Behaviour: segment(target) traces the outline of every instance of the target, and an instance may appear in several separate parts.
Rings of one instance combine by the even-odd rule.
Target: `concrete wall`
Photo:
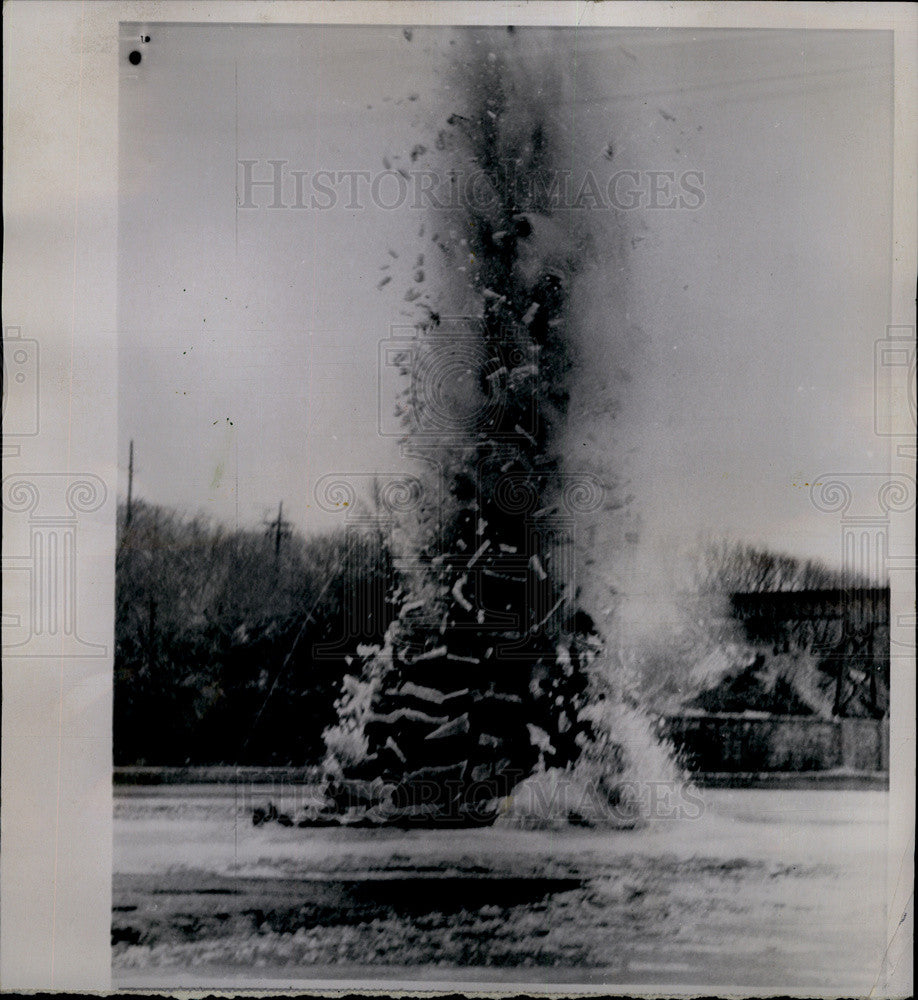
[[[710,772],[824,771],[837,769],[883,772],[888,770],[888,721],[862,718],[827,719],[810,716],[757,716],[733,714],[712,715],[686,714],[661,719],[661,733],[672,741],[691,770]]]

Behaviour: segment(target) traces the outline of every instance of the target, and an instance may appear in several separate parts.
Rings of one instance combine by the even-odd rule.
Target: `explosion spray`
[[[423,463],[424,498],[400,558],[403,584],[399,611],[382,647],[364,648],[362,673],[347,680],[339,707],[339,723],[326,732],[328,770],[341,810],[356,804],[377,820],[467,823],[493,819],[493,803],[534,770],[579,768],[613,800],[629,754],[608,728],[622,724],[632,744],[653,743],[652,736],[628,715],[603,646],[614,606],[609,565],[624,536],[621,490],[608,473],[623,379],[620,359],[623,280],[614,216],[579,211],[566,187],[574,146],[575,70],[561,71],[567,53],[540,48],[538,36],[488,31],[470,35],[459,85],[462,104],[448,115],[435,143],[456,196],[436,217],[436,301],[411,288],[405,296],[423,311],[415,346],[405,354],[403,373],[409,385],[399,406],[406,426],[405,454]]]

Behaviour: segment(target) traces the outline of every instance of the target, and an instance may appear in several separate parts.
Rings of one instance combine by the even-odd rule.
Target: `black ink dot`
[[[146,35],[141,37],[141,41],[144,43],[149,43],[150,41],[150,36]]]
[[[128,58],[130,63],[135,66],[140,64],[141,60],[141,52],[135,50],[130,53]]]

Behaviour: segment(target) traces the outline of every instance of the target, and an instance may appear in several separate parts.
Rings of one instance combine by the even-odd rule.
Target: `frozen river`
[[[252,827],[251,807],[278,795],[270,789],[209,786],[116,787],[113,903],[114,985],[155,987],[240,985],[301,986],[309,979],[410,983],[415,981],[583,984],[780,992],[867,993],[880,977],[885,937],[887,793],[879,791],[799,790],[703,790],[703,808],[632,831],[483,829],[394,831]]]

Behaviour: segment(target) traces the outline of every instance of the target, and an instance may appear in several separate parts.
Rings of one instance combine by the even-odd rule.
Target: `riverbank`
[[[121,788],[186,785],[219,787],[223,785],[256,785],[260,786],[311,785],[321,779],[320,769],[311,767],[196,766],[178,767],[135,766],[114,768],[113,783]],[[828,788],[839,790],[888,790],[888,772],[837,768],[832,770],[805,771],[696,772],[690,775],[692,783],[704,788],[736,788],[789,789]]]

